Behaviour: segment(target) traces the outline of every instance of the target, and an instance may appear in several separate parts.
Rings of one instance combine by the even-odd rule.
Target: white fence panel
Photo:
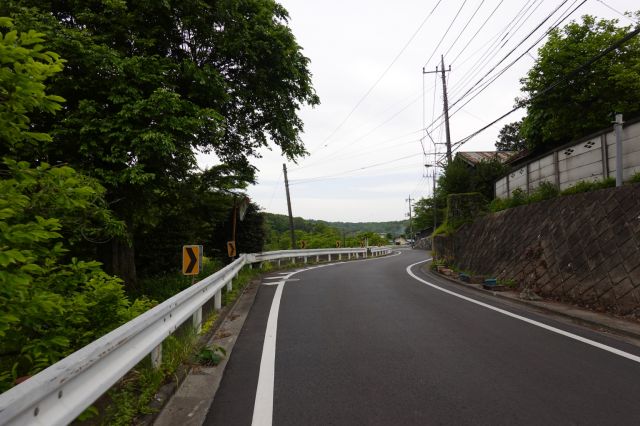
[[[616,171],[616,151],[615,132],[607,131],[576,143],[556,150],[541,158],[532,160],[516,169],[511,171],[509,175],[497,180],[494,184],[496,197],[503,198],[509,197],[517,187],[526,192],[534,191],[542,182],[550,182],[558,185],[563,190],[581,181],[595,181],[608,177],[615,177]],[[635,174],[640,172],[640,121],[636,121],[623,127],[622,139],[623,151],[623,180],[628,180]]]

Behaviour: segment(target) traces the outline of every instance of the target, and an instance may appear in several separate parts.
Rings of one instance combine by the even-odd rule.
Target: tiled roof
[[[478,152],[459,152],[455,155],[458,156],[466,162],[471,165],[475,165],[480,162],[485,161],[489,161],[497,159],[502,163],[506,162],[513,156],[518,152],[515,151],[482,151]]]

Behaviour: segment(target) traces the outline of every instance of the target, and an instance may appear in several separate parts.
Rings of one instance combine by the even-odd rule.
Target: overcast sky
[[[520,87],[519,80],[533,64],[544,33],[583,1],[551,0],[400,0],[393,2],[386,0],[279,0],[290,13],[289,25],[310,62],[313,83],[322,104],[299,111],[306,127],[302,138],[310,155],[288,165],[293,216],[334,221],[384,221],[405,219],[408,209],[407,198],[417,199],[431,195],[433,170],[424,168],[425,163],[433,163],[434,145],[422,129],[426,126],[436,143],[437,152],[444,153],[444,127],[437,118],[443,113],[441,75],[422,73],[423,69],[434,72],[442,54],[447,71],[451,138],[455,142],[474,132],[511,109]],[[283,158],[278,147],[252,162],[259,168],[257,185],[249,187],[249,196],[267,212],[287,214],[287,209],[282,170]],[[632,21],[616,13],[640,9],[637,0],[588,0],[562,24],[586,14],[621,20],[620,25],[630,25]],[[461,151],[493,150],[499,129],[505,124],[520,119],[523,113],[519,111],[501,121],[463,145]],[[476,91],[459,100],[478,80],[495,67],[482,83],[488,82],[521,54],[525,55],[468,103]],[[203,168],[215,162],[213,158],[200,156]]]

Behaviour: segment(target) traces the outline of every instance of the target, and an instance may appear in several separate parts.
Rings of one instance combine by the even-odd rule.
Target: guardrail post
[[[217,311],[221,309],[222,307],[222,294],[221,290],[218,290],[215,295],[214,298],[214,309]]]
[[[328,254],[328,261],[331,262],[331,254]]]
[[[151,361],[153,368],[157,369],[160,368],[162,361],[162,341],[160,344],[153,349],[150,355],[151,357]]]
[[[316,262],[319,263],[320,261],[320,257],[318,254],[316,257]]]
[[[200,307],[193,313],[192,318],[193,327],[198,335],[202,330],[202,307]]]
[[[296,257],[292,257],[291,260],[291,264],[295,264]]]
[[[281,262],[279,258],[277,262],[278,266],[279,268],[281,266]]]
[[[238,274],[235,274],[233,278],[230,279],[226,286],[226,291],[228,292],[232,291],[233,287],[233,280],[237,278]]]
[[[308,260],[307,256],[304,256],[304,262],[306,265]]]
[[[338,260],[341,260],[342,256],[342,253],[339,253],[338,256]]]

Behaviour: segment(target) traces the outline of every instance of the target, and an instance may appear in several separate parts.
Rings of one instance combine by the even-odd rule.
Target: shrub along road
[[[286,284],[276,284],[283,279],[265,279],[237,342],[205,424],[211,425],[234,424],[316,425],[339,424],[629,424],[640,419],[637,397],[640,392],[640,348],[619,339],[553,318],[529,308],[489,297],[442,280],[423,270],[423,264],[407,268],[425,259],[426,251],[404,251],[398,256],[337,264],[283,275]]]

